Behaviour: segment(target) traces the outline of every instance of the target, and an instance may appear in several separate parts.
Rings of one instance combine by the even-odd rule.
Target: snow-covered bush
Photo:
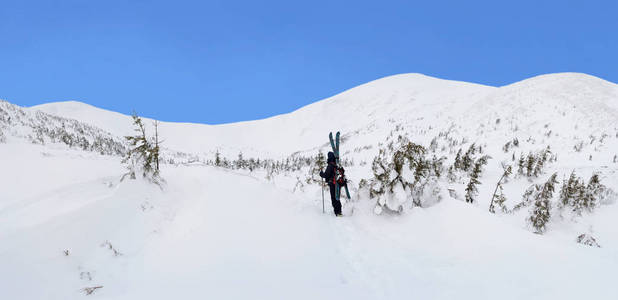
[[[327,163],[324,155],[321,151],[314,157],[314,161],[310,163],[312,164],[310,168],[309,169],[309,175],[306,180],[307,183],[321,183],[323,180],[319,175],[320,172],[325,169]]]
[[[466,191],[466,200],[469,202],[473,202],[474,195],[476,195],[476,185],[481,183],[477,180],[480,178],[482,172],[482,168],[491,157],[487,155],[482,155],[483,151],[482,146],[478,146],[473,142],[464,153],[462,148],[459,149],[452,165],[447,170],[447,180],[452,183],[457,182],[464,183],[462,181],[464,177],[469,177],[470,179],[467,184]],[[478,162],[480,165],[476,166]],[[480,155],[480,157],[476,156]]]
[[[405,205],[425,207],[433,205],[442,198],[440,185],[438,181],[443,171],[443,162],[445,158],[426,158],[426,149],[422,146],[414,143],[399,135],[397,144],[390,143],[386,149],[380,149],[379,154],[374,159],[372,165],[373,177],[369,181],[369,192],[370,198],[377,199],[377,205],[379,211],[383,209],[402,212]]]
[[[568,180],[564,180],[560,191],[559,202],[559,207],[562,209],[567,209],[574,213],[576,216],[580,216],[584,212],[593,212],[595,208],[602,204],[611,204],[615,197],[614,192],[601,183],[598,174],[593,174],[586,185],[584,180],[576,175],[574,170],[570,175]]]
[[[536,178],[543,174],[546,163],[556,161],[557,157],[552,153],[549,146],[544,149],[535,153],[531,152],[526,156],[520,155],[518,162],[518,168],[517,175],[532,178]]]
[[[582,234],[578,236],[576,240],[577,243],[582,244],[588,246],[600,248],[601,247],[598,243],[595,238],[588,234]]]

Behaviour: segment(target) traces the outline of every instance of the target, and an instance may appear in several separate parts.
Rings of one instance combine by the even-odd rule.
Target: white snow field
[[[618,272],[618,208],[613,194],[593,211],[579,216],[553,214],[545,234],[535,234],[526,221],[529,208],[510,214],[488,213],[488,207],[504,163],[517,164],[511,158],[550,147],[557,160],[548,164],[538,179],[515,175],[503,186],[509,208],[515,207],[530,184],[543,183],[556,171],[559,181],[552,201],[557,202],[561,183],[573,171],[586,180],[596,172],[605,186],[618,191],[618,85],[585,74],[565,73],[539,76],[500,88],[437,79],[418,74],[403,74],[376,80],[284,115],[261,120],[221,125],[162,123],[160,132],[165,142],[165,159],[161,172],[166,183],[160,187],[144,180],[119,180],[125,171],[118,148],[123,136],[134,133],[130,117],[77,102],[60,102],[25,108],[0,101],[0,299],[562,299],[618,299],[615,283]],[[453,182],[441,180],[442,190],[429,206],[418,207],[406,202],[402,213],[374,214],[375,200],[357,186],[361,179],[372,179],[372,162],[377,153],[400,134],[429,149],[431,155],[446,156],[445,166],[452,165],[457,150],[477,143],[491,156],[480,179],[478,198],[472,205],[463,201],[467,175]],[[353,198],[344,202],[344,218],[334,218],[326,192],[326,214],[322,213],[321,185],[306,183],[310,167],[270,174],[264,169],[252,170],[216,167],[211,164],[216,151],[233,161],[241,150],[245,158],[288,160],[296,155],[312,156],[329,151],[328,132],[342,131],[342,157],[352,161],[346,168]],[[584,233],[594,236],[600,248],[577,243],[575,238]],[[503,151],[504,144],[517,137],[520,145]],[[88,295],[86,289],[100,286]]]

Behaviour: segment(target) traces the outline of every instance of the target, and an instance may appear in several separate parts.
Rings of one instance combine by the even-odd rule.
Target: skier
[[[336,188],[335,184],[336,178],[335,179],[337,166],[336,163],[336,158],[334,152],[328,152],[327,159],[327,163],[328,163],[327,167],[325,171],[320,171],[320,176],[325,179],[328,184],[330,191],[331,200],[335,215],[338,216],[342,216],[341,209],[341,202],[336,199]]]

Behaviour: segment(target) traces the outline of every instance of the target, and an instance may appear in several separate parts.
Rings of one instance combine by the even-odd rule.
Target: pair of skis
[[[347,185],[347,180],[346,180],[343,167],[340,165],[339,146],[340,136],[340,132],[337,132],[334,140],[332,132],[329,133],[329,138],[333,153],[335,154],[336,163],[337,167],[335,169],[335,174],[336,200],[339,201],[340,197],[341,190],[341,186],[343,185],[348,199],[351,199],[349,191]]]

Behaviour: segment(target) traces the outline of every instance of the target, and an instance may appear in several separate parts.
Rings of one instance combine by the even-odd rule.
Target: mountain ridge
[[[433,82],[448,83],[482,87],[497,90],[504,88],[510,88],[524,86],[534,86],[549,81],[558,81],[571,80],[592,82],[605,85],[605,88],[610,87],[618,91],[618,84],[606,80],[595,76],[584,73],[572,72],[561,72],[538,75],[512,83],[497,87],[476,83],[438,78],[419,73],[403,73],[382,77],[354,87],[345,90],[332,96],[324,98],[303,106],[290,112],[259,119],[217,124],[212,124],[195,122],[173,121],[165,121],[165,123],[187,124],[213,126],[220,126],[234,124],[253,123],[291,114],[298,112],[323,102],[332,101],[352,93],[359,91],[365,92],[366,89],[373,88],[374,85],[381,83],[386,83],[390,84],[394,81],[399,82],[403,80],[408,80],[423,81],[424,83]],[[69,100],[65,101],[57,101],[44,103],[31,106],[29,108],[42,110],[53,114],[72,115],[79,119],[79,116],[75,114],[81,110],[90,109],[96,109],[110,113],[115,113],[124,116],[130,116],[121,112],[100,108],[91,104],[76,100]]]
[[[462,132],[478,130],[477,125],[502,119],[532,125],[548,122],[534,119],[540,116],[534,111],[550,111],[551,118],[544,114],[542,119],[572,118],[601,127],[618,121],[618,85],[591,75],[580,73],[560,73],[540,75],[501,87],[494,87],[471,83],[436,78],[416,73],[404,73],[380,78],[302,107],[292,112],[258,120],[212,125],[196,123],[162,122],[160,128],[169,148],[195,153],[207,153],[211,155],[218,151],[231,158],[241,152],[250,155],[261,155],[269,157],[282,157],[298,151],[317,151],[324,143],[324,132],[339,131],[354,139],[348,141],[352,147],[363,147],[384,140],[391,130],[389,123],[398,123],[412,131],[438,127],[443,130],[455,123],[466,124]],[[118,136],[131,135],[133,131],[131,118],[127,115],[103,109],[77,101],[68,101],[37,105],[29,108],[78,120],[104,129]],[[571,110],[564,108],[557,110],[563,101],[565,107],[573,103],[582,102],[582,108],[595,114],[586,116],[578,107]],[[147,127],[151,126],[152,119],[144,118]],[[528,131],[543,130],[536,127]]]

